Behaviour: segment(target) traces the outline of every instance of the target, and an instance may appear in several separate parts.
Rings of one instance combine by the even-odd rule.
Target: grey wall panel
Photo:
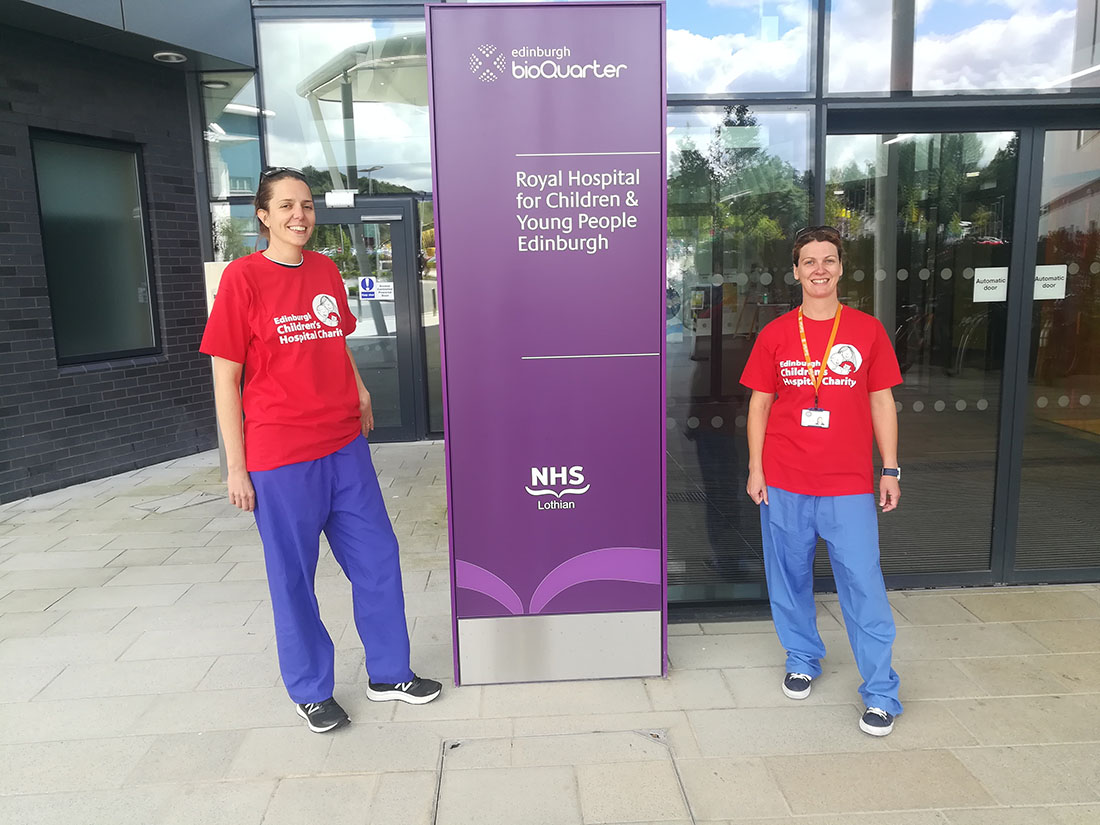
[[[121,29],[124,24],[123,17],[122,0],[23,0],[23,4],[56,11],[79,18]]]
[[[250,66],[255,66],[254,42],[252,32],[251,6],[249,0],[190,0],[184,3],[177,0],[122,0],[127,31]]]

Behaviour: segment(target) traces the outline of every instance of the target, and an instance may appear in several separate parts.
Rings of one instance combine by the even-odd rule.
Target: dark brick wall
[[[185,76],[181,73],[17,30],[0,27],[0,236],[0,503],[216,447],[209,361],[196,351],[206,316]],[[162,349],[158,355],[75,367],[57,367],[29,136],[32,127],[131,142],[142,146],[155,289]]]

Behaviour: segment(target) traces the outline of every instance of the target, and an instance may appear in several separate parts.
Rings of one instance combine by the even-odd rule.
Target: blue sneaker
[[[859,722],[860,731],[873,736],[886,736],[892,732],[894,721],[893,715],[879,708],[873,707],[868,707]]]
[[[798,700],[807,698],[811,694],[812,677],[806,674],[790,672],[786,674],[782,685],[782,689],[784,693],[788,698]]]

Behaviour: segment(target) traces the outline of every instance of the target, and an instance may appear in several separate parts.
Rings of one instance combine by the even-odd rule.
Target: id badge
[[[806,427],[829,428],[830,411],[826,410],[815,408],[802,409],[801,422],[801,426]]]

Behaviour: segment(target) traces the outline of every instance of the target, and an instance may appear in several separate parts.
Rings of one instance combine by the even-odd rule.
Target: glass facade
[[[756,506],[744,495],[747,460],[745,418],[748,393],[738,382],[757,332],[765,323],[791,307],[795,299],[788,238],[808,222],[811,213],[812,117],[809,107],[772,108],[731,105],[722,107],[672,108],[668,115],[668,229],[666,307],[669,574],[671,599],[762,597],[763,571]]]
[[[828,92],[837,93],[913,91],[934,93],[1007,90],[1058,92],[1100,84],[1097,62],[1097,8],[1094,0],[985,0],[981,2],[950,3],[912,0],[834,0],[829,18]]]
[[[254,74],[249,73],[205,73],[200,82],[203,100],[204,128],[210,198],[222,199],[238,196],[250,197],[256,192],[260,167],[260,140],[259,119],[262,114],[257,105]]]
[[[881,521],[882,564],[885,574],[976,570],[990,567],[1001,387],[1004,368],[1007,295],[984,293],[982,274],[1009,264],[1017,170],[1018,136],[1014,133],[951,133],[947,134],[830,136],[827,143],[826,222],[842,229],[848,258],[840,288],[842,303],[875,315],[892,335],[905,384],[894,389],[902,441],[905,506]],[[824,557],[819,557],[819,575],[828,575]],[[910,554],[914,541],[922,547],[918,558]]]
[[[305,172],[315,193],[346,188],[368,195],[428,193],[431,187],[428,128],[426,56],[423,17],[408,19],[386,19],[264,20],[257,26],[263,102],[270,115],[265,119],[267,164],[298,167]]]
[[[1090,496],[1100,459],[1100,141],[1095,130],[1048,131],[1045,142],[1031,330],[1028,355],[1027,429],[1024,444],[1016,565],[1027,569],[1100,567],[1100,509],[1082,505]]]
[[[1100,275],[1092,192],[1099,191],[1100,67],[1096,35],[1100,22],[1095,0],[985,0],[953,4],[921,0],[784,0],[669,0],[667,7],[668,234],[666,291],[669,601],[698,603],[765,598],[757,511],[745,494],[747,392],[739,384],[740,371],[761,327],[801,301],[789,264],[790,238],[802,226],[827,222],[843,231],[849,257],[840,293],[845,304],[876,315],[893,338],[906,383],[896,390],[906,494],[903,506],[882,520],[883,566],[891,585],[975,584],[1100,575],[1100,559],[1078,540],[1050,541],[1063,523],[1073,536],[1095,535],[1096,523],[1045,504],[1080,497],[1095,453],[1097,307],[1091,286]],[[406,198],[416,217],[410,312],[419,322],[422,437],[443,433],[437,276],[431,191],[424,26],[420,4],[315,6],[304,2],[255,9],[260,75],[208,75],[229,84],[204,91],[216,256],[229,259],[256,246],[246,181],[263,164],[302,167],[317,194],[340,188],[370,199]],[[344,237],[315,239],[349,265],[349,296],[365,262],[384,280],[385,223],[337,226]],[[822,554],[816,572],[825,580],[830,572]],[[394,333],[388,322],[375,343]],[[368,256],[360,260],[356,231]]]

